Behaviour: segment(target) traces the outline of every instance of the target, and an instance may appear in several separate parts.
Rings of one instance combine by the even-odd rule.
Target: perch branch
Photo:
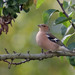
[[[9,54],[1,54],[0,57],[0,61],[2,61],[2,60],[10,64],[16,65],[20,65],[19,64],[27,62],[31,60],[41,60],[54,57],[57,56],[57,57],[60,56],[75,56],[75,52],[71,51],[73,52],[69,51],[61,52],[63,51],[59,52],[50,52],[47,54],[43,53],[37,54],[31,54],[29,53],[25,54],[21,53]],[[10,60],[19,59],[23,59],[26,60],[19,63],[17,63],[17,64],[12,62],[8,62],[7,59],[12,59]]]
[[[63,7],[63,4],[58,0],[57,1],[59,4],[63,12],[67,18],[69,18],[68,14],[66,12]],[[73,25],[71,26],[75,29],[74,23],[70,20],[68,21]]]

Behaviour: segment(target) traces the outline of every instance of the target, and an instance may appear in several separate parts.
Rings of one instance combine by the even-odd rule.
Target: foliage
[[[48,22],[51,17],[55,12],[59,12],[59,10],[54,9],[50,9],[46,11],[43,13],[43,20],[45,24],[48,23]]]
[[[58,12],[59,16],[55,21],[56,26],[57,25],[62,24],[66,27],[66,30],[63,29],[62,31],[63,33],[63,40],[62,40],[65,45],[69,47],[71,47],[69,49],[72,47],[73,50],[75,46],[75,38],[74,40],[75,36],[75,31],[74,33],[75,29],[72,27],[71,26],[72,23],[74,26],[75,19],[73,19],[73,16],[75,12],[74,13],[75,9],[75,4],[72,4],[71,0],[70,2],[64,1],[62,1],[64,2],[59,5],[64,9],[62,13],[60,10],[54,9],[49,9],[46,11],[44,11],[43,16],[43,22],[46,24],[48,24],[50,19],[54,13]],[[34,0],[0,0],[0,17],[1,15],[0,19],[0,23],[1,27],[0,30],[0,34],[2,34],[2,32],[6,32],[7,35],[8,29],[9,29],[8,24],[11,24],[12,25],[11,21],[17,18],[18,17],[17,13],[20,13],[23,9],[27,14],[30,10],[30,8],[34,1],[38,3],[34,3],[36,4],[36,8],[39,8],[40,6],[45,0],[36,0],[38,1]],[[69,58],[71,65],[75,66],[75,61],[74,63],[75,57],[71,57],[71,59],[69,56]],[[68,14],[64,13],[64,10],[66,13],[66,10]]]
[[[1,36],[2,32],[6,32],[7,35],[8,29],[9,28],[8,25],[9,23],[10,25],[12,20],[17,18],[17,13],[21,13],[19,12],[23,10],[27,13],[28,11],[29,13],[30,7],[33,3],[33,0],[0,0],[0,17],[1,15],[0,19],[1,28],[0,29],[0,34]],[[2,13],[3,14],[1,14],[1,13]],[[7,20],[6,21],[6,19],[7,19]]]
[[[36,8],[39,8],[40,6],[45,0],[37,0],[37,3]]]
[[[60,10],[57,10],[57,9],[49,9],[43,13],[43,20],[45,24],[48,24],[49,23],[49,20],[51,17],[55,12],[58,12],[59,15],[59,17],[55,20],[55,23],[56,25],[63,24],[65,26],[63,29],[61,29],[62,32],[61,33],[63,34],[63,39],[62,40],[64,44],[69,47],[70,46],[69,50],[72,47],[72,50],[75,48],[75,43],[74,42],[75,42],[75,28],[72,27],[71,25],[72,23],[74,24],[75,21],[73,21],[74,19],[73,19],[74,11],[72,11],[72,9],[75,10],[74,8],[75,4],[72,4],[71,0],[70,2],[67,2],[67,1],[63,1],[63,3],[61,3],[59,2],[59,4],[62,10],[63,10],[63,12],[61,12]],[[74,61],[75,60],[75,57],[74,56],[73,57],[69,57],[70,60],[70,63],[71,65],[75,66],[75,61]],[[66,13],[66,10],[67,10],[67,13]],[[70,21],[72,21],[72,23]],[[73,5],[73,8],[72,8]],[[65,30],[65,29],[67,29]],[[68,13],[68,14],[67,14]],[[74,25],[75,26],[75,25]],[[68,34],[67,34],[68,33]],[[73,38],[74,38],[74,39]],[[72,46],[73,46],[73,47]]]

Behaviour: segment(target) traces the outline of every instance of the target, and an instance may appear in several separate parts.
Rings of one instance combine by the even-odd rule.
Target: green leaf
[[[56,19],[55,22],[57,24],[59,24],[72,19],[72,17],[67,18],[65,17],[60,17]]]
[[[18,1],[14,0],[12,1],[14,2],[10,5],[15,6],[17,4],[19,4]]]
[[[13,0],[8,0],[7,3],[9,5],[11,5],[13,2]]]
[[[23,8],[23,9],[26,13],[29,12],[30,8]]]
[[[64,44],[65,46],[67,42],[71,36],[71,34],[67,35],[62,39],[62,41]]]
[[[68,2],[68,5],[71,6],[72,4],[72,0]]]
[[[73,4],[69,5],[68,10],[70,12],[74,10],[75,10],[75,4],[71,5]]]
[[[36,8],[39,8],[45,0],[37,0]]]
[[[1,6],[0,9],[0,15],[1,17],[2,10]]]
[[[59,12],[59,16],[62,17],[66,17],[64,13],[63,12]]]
[[[75,48],[75,42],[74,42],[69,45],[68,46],[69,49],[72,50]]]
[[[70,23],[69,21],[63,22],[63,25],[67,27],[69,27]],[[59,15],[60,17],[66,17],[65,14],[63,14],[63,12],[60,12]],[[71,14],[70,15],[71,15]],[[70,16],[71,17],[71,16]]]
[[[75,4],[74,4],[70,7],[74,8],[75,6]]]
[[[3,8],[3,12],[4,16],[7,16],[9,13],[12,17],[16,18],[17,16],[16,12],[12,9],[10,7],[8,8]]]
[[[72,9],[69,5],[68,10],[68,12],[72,12]]]
[[[75,66],[75,56],[71,56],[73,57],[69,57],[70,64],[73,66]]]
[[[73,34],[75,30],[74,29],[71,24],[67,29],[65,35],[72,34]]]
[[[69,2],[65,1],[63,3],[63,7],[65,10],[68,6],[68,3]]]
[[[71,12],[67,15],[70,17],[73,17],[73,14],[75,13]]]
[[[3,0],[0,0],[0,7],[3,7]]]
[[[52,15],[56,12],[60,12],[58,10],[54,9],[50,9],[46,11],[43,13],[43,20],[45,24],[47,24]]]
[[[63,25],[64,25],[68,28],[70,26],[70,22],[68,21],[64,22],[63,21]]]
[[[18,2],[19,4],[23,4],[27,2],[29,0],[19,0]]]
[[[30,6],[33,4],[33,0],[29,0],[26,5],[29,7]]]
[[[64,36],[67,29],[64,25],[61,27],[61,34]]]
[[[72,19],[72,22],[75,22],[75,19]]]
[[[20,13],[19,6],[17,3],[16,5],[11,8],[15,11],[14,12]]]
[[[72,57],[69,57],[70,64],[73,66],[75,66],[75,56],[70,56]],[[74,42],[69,45],[68,46],[69,49],[72,50],[75,48],[75,42]]]
[[[67,46],[72,43],[75,42],[75,31],[72,35],[71,33],[71,36],[67,42]]]
[[[4,6],[3,11],[4,16],[7,16],[8,14],[8,12],[6,8]]]
[[[19,4],[19,0],[8,0],[7,3],[8,7],[13,6],[17,6],[15,5]]]
[[[75,42],[75,33],[67,35],[62,39],[62,41],[66,46],[67,46],[73,42]]]

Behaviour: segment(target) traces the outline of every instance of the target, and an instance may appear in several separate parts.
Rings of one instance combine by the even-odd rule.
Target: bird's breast
[[[51,41],[46,37],[45,33],[39,32],[38,32],[36,36],[36,41],[38,45],[42,48],[48,50],[52,50],[50,51],[54,50],[53,51],[58,49],[59,46],[57,46],[59,45]]]
[[[38,45],[41,45],[42,44],[44,40],[43,37],[43,33],[39,32],[38,32],[36,36],[36,41]]]

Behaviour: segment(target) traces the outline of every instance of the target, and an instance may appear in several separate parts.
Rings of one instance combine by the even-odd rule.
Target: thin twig
[[[14,59],[11,59],[10,65],[9,63],[8,65],[9,70],[10,69]]]
[[[44,53],[44,50],[42,48],[41,52]]]
[[[6,60],[2,60],[5,62],[9,64],[8,67],[10,70],[11,65],[19,65],[23,63],[25,63],[31,61],[27,59],[27,60],[22,61],[17,63],[15,62],[12,63]]]
[[[8,55],[9,53],[5,47],[5,50]]]

